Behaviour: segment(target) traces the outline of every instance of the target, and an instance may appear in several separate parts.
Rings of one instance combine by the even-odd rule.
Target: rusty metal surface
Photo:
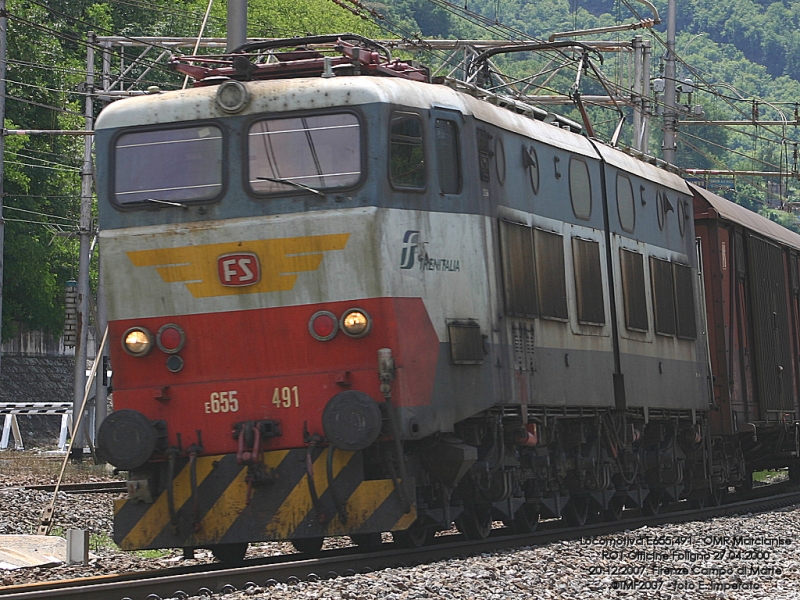
[[[786,228],[744,207],[729,201],[709,191],[690,184],[691,189],[711,206],[724,219],[738,224],[754,232],[795,249],[800,249],[800,236]]]

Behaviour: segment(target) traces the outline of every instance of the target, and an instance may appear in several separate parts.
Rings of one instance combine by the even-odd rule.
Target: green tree
[[[79,193],[80,151],[82,140],[60,136],[6,137],[4,176],[4,215],[6,219],[4,256],[2,337],[7,340],[13,333],[17,324],[58,334],[64,325],[63,285],[73,272],[75,245],[73,240],[56,233],[74,231],[77,224],[77,204]],[[84,69],[61,42],[72,43],[65,23],[40,5],[13,1],[8,3],[9,12],[6,127],[10,129],[75,129],[83,127],[80,115],[80,95],[74,92]],[[58,40],[63,33],[65,40]]]

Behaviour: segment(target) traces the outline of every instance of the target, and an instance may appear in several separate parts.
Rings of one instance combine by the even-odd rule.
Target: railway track
[[[558,522],[546,523],[534,534],[506,535],[504,530],[498,528],[485,540],[468,542],[460,535],[438,536],[431,545],[411,550],[398,548],[393,544],[385,544],[369,552],[356,547],[325,551],[314,557],[296,554],[250,560],[235,568],[218,564],[79,579],[0,588],[0,596],[5,600],[57,599],[62,600],[153,600],[161,598],[182,598],[232,592],[254,586],[268,587],[279,582],[293,583],[345,576],[388,568],[406,566],[526,546],[541,545],[563,540],[571,540],[672,523],[678,523],[751,512],[764,512],[800,503],[800,491],[797,487],[777,484],[789,492],[728,503],[721,506],[696,510],[680,510],[682,504],[663,514],[648,517],[630,516],[615,522],[607,522],[576,528],[559,528]]]
[[[72,494],[97,493],[123,493],[127,492],[126,481],[106,481],[104,482],[68,483],[59,485],[59,491]],[[55,490],[55,484],[41,484],[37,485],[28,485],[22,486],[24,489],[46,491],[51,492]]]

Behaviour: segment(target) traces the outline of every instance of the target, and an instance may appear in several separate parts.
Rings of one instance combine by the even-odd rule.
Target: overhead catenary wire
[[[14,206],[4,206],[4,210],[9,210],[33,215],[47,218],[56,219],[60,219],[72,223],[77,224],[78,222],[77,217],[72,218],[63,216],[45,213],[39,211],[35,211]],[[9,197],[15,197],[15,194],[9,194]]]
[[[434,4],[444,8],[449,12],[461,16],[467,12],[472,23],[480,26],[489,31],[499,33],[507,33],[511,39],[530,39],[532,38],[523,32],[504,25],[500,23],[498,18],[492,19],[464,9],[464,10],[452,3],[444,0],[430,0]],[[56,13],[68,19],[72,22],[99,29],[94,25],[70,15],[56,11]],[[76,43],[87,44],[89,43],[70,35],[61,35],[59,32],[57,35],[62,38]],[[708,83],[704,80],[702,84],[703,89],[713,90],[713,84]],[[31,0],[31,4],[52,10],[44,4],[35,0]],[[185,11],[180,11],[180,15],[189,15],[195,17],[199,17],[199,13],[193,13]],[[625,2],[626,6],[635,15],[639,14],[629,2]],[[146,3],[126,2],[133,6],[141,6],[143,5],[156,6],[151,4]],[[32,101],[21,98],[12,98],[22,102],[28,102],[35,105],[41,105]],[[391,26],[390,19],[383,19],[385,25]],[[654,38],[663,44],[663,42],[660,37],[654,33]],[[413,38],[411,32],[405,31],[406,37]],[[133,36],[121,36],[133,40],[138,40]],[[685,62],[678,57],[680,63],[688,68]],[[50,32],[56,31],[48,28],[41,28]],[[153,62],[147,64],[160,65],[160,63]],[[568,63],[564,66],[569,67],[575,67]],[[127,4],[121,0],[116,0],[122,4]],[[67,111],[69,114],[78,114],[71,111]],[[361,2],[354,2],[355,6]],[[49,107],[57,110],[57,107]],[[154,47],[161,47],[154,44]],[[364,6],[364,11],[368,8]],[[45,104],[44,108],[48,108]],[[160,66],[157,68],[164,68]]]

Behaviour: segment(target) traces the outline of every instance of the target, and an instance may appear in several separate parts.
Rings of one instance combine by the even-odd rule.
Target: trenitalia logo
[[[419,242],[419,231],[407,230],[404,235],[403,242],[403,246],[401,256],[401,269],[409,269],[413,268],[415,261],[415,255]]]
[[[345,249],[350,233],[261,240],[146,250],[128,252],[127,256],[136,267],[155,267],[163,282],[183,284],[195,298],[205,298],[239,294],[262,293],[293,290],[299,273],[318,270],[326,252]]]
[[[433,271],[456,272],[460,271],[460,259],[455,259],[433,258],[428,255],[425,246],[428,242],[420,242],[420,231],[412,230],[407,230],[404,235],[403,240],[403,246],[401,254],[401,269],[407,270],[416,267],[420,270],[425,271]]]

